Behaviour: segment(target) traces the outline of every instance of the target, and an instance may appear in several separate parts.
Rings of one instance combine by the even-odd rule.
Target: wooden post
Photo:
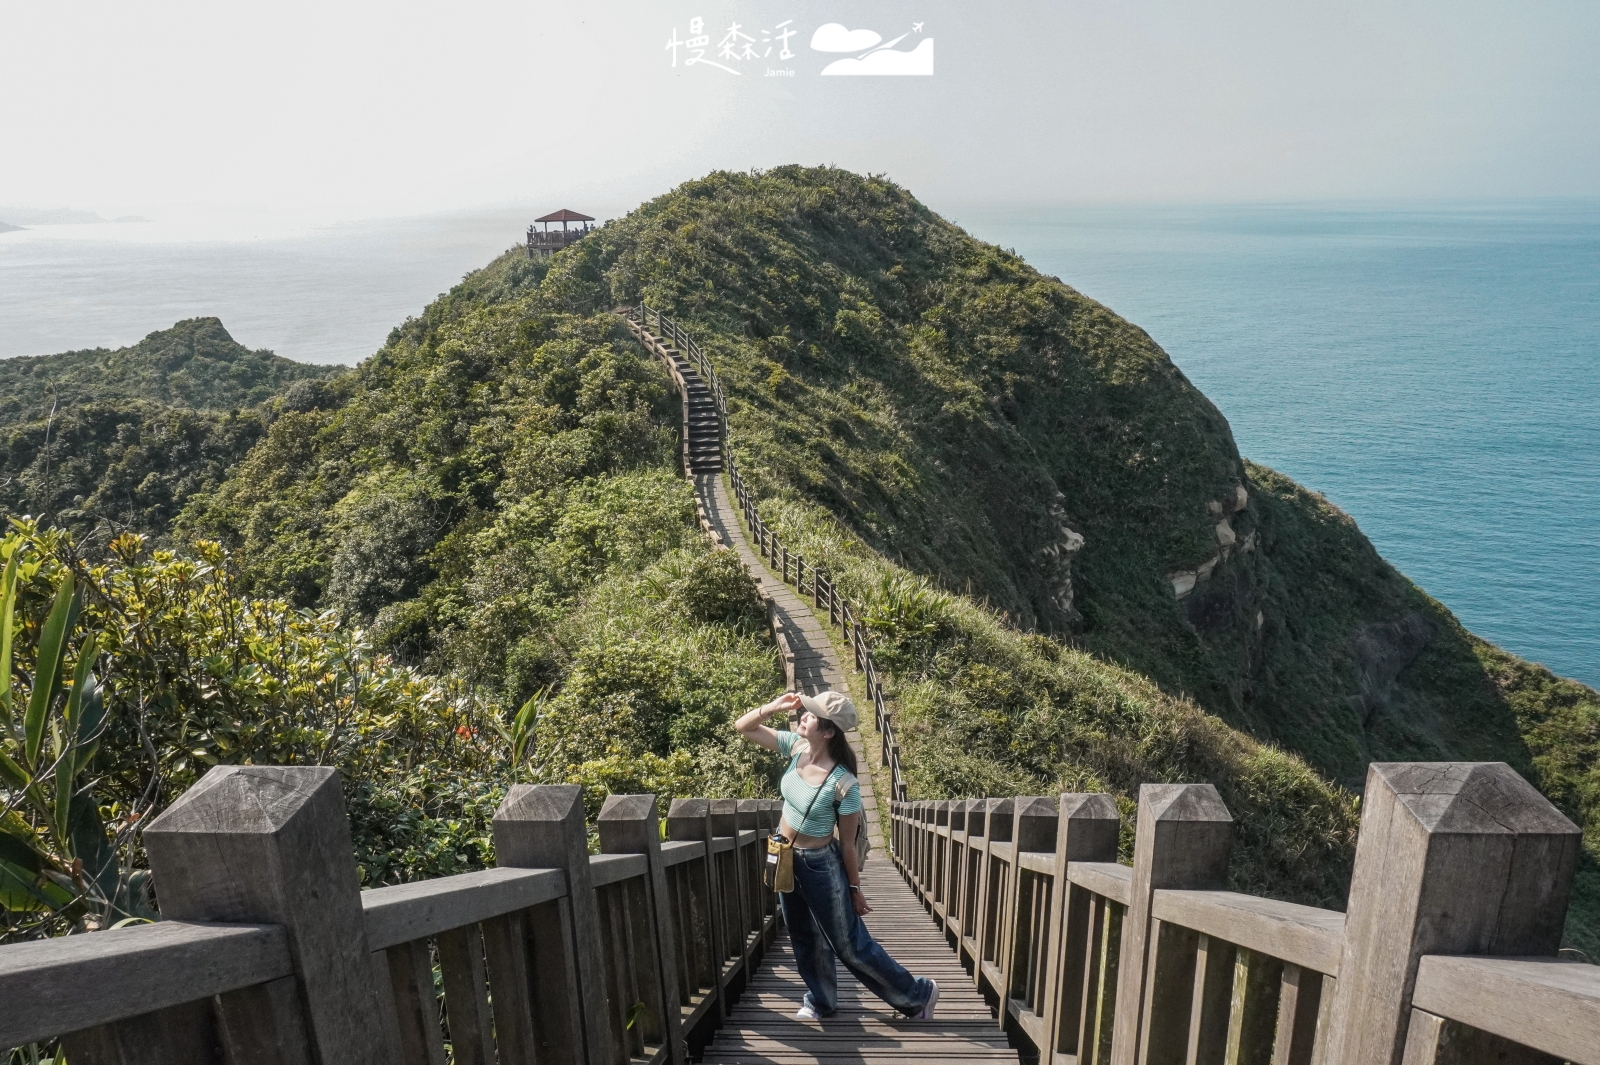
[[[382,1023],[384,989],[375,985],[349,825],[336,769],[325,767],[216,766],[144,830],[143,839],[159,888],[162,915],[169,920],[280,924],[286,930],[313,1058],[322,1065],[393,1062],[400,1058],[396,1032]]]
[[[680,1065],[686,1060],[686,1046],[681,1024],[681,1007],[687,1002],[678,985],[676,931],[660,846],[661,838],[654,794],[614,795],[607,796],[597,821],[602,853],[644,854],[647,865],[646,877],[649,933],[630,946],[639,952],[641,976],[649,978],[652,985],[646,1012],[657,1012],[661,1042],[668,1047],[668,1061]]]
[[[930,877],[931,899],[935,909],[935,914],[942,926],[948,908],[947,875],[949,861],[951,814],[952,801],[947,799],[934,801],[933,865]],[[938,829],[944,829],[946,834],[940,835]]]
[[[1010,1029],[1007,1001],[1019,991],[1019,973],[1026,972],[1029,931],[1021,918],[1024,909],[1022,852],[1052,852],[1056,845],[1058,833],[1057,803],[1044,797],[1022,796],[1014,800],[1012,839],[1013,859],[1005,906],[1005,932],[997,964],[1001,965],[1001,1025]]]
[[[1122,929],[1111,1065],[1132,1065],[1156,1058],[1142,1046],[1147,1041],[1164,1053],[1166,1040],[1175,1033],[1183,1033],[1189,1016],[1188,999],[1193,987],[1193,954],[1177,949],[1170,952],[1171,967],[1155,965],[1160,928],[1150,917],[1154,890],[1175,888],[1210,890],[1224,887],[1232,844],[1233,821],[1215,788],[1210,784],[1149,784],[1141,785],[1130,901]],[[1153,1032],[1142,1022],[1151,1014],[1161,1014]]]
[[[613,1065],[614,1054],[608,1022],[608,1006],[597,946],[600,941],[598,916],[589,863],[587,830],[580,786],[572,785],[514,785],[492,819],[498,866],[525,868],[556,868],[564,871],[568,887],[567,936],[554,929],[528,929],[536,951],[527,970],[532,990],[528,1005],[532,1009],[541,1060],[583,1062],[589,1065]],[[501,994],[491,948],[491,979],[498,1023]],[[499,977],[502,984],[513,975],[505,973]]]
[[[702,798],[672,800],[667,820],[667,833],[670,840],[701,841],[705,848],[701,872],[704,882],[704,909],[692,914],[695,935],[704,937],[703,947],[707,965],[703,980],[710,988],[709,993],[718,999],[719,1015],[726,1015],[728,1008],[727,998],[722,993],[720,977],[727,952],[725,947],[721,908],[723,904],[713,849],[713,836],[710,812],[710,800]],[[688,935],[690,930],[680,929],[681,934]]]
[[[1013,826],[1013,800],[1009,798],[989,799],[985,815],[986,831],[984,852],[981,856],[978,912],[977,959],[973,973],[975,984],[981,991],[987,978],[991,984],[997,982],[986,974],[986,964],[991,972],[998,974],[1003,963],[1003,925],[1004,893],[1008,880],[1001,870],[1000,859],[994,853],[996,843],[1010,843]],[[995,992],[1003,996],[1003,986]]]
[[[988,799],[973,799],[968,802],[962,869],[961,896],[961,929],[963,942],[957,944],[957,956],[972,956],[972,949],[965,944],[976,945],[981,918],[978,907],[978,884],[981,879],[984,856],[984,841],[988,832],[987,817]]]
[[[1039,1048],[1042,1062],[1050,1062],[1055,1051],[1078,1054],[1077,1039],[1081,1021],[1085,950],[1089,941],[1090,893],[1072,886],[1067,878],[1069,862],[1115,862],[1120,834],[1120,814],[1112,796],[1095,793],[1065,793],[1058,797],[1057,832],[1054,847],[1057,858],[1053,908],[1050,919],[1045,990],[1044,1029],[1049,1045]]]
[[[1375,763],[1369,767],[1345,930],[1345,952],[1332,999],[1326,1065],[1399,1065],[1412,1015],[1411,1001],[1419,958],[1426,954],[1553,955],[1559,947],[1581,839],[1580,830],[1505,763]]]
[[[955,948],[959,956],[960,948],[960,937],[966,933],[968,918],[964,911],[968,843],[974,818],[971,813],[974,809],[982,809],[982,800],[961,800],[956,803],[952,812],[950,879],[946,909],[946,929],[956,935]]]
[[[751,974],[743,967],[747,954],[748,932],[752,919],[748,912],[749,894],[745,884],[746,878],[745,866],[738,845],[738,799],[713,799],[710,803],[712,827],[716,837],[731,837],[732,848],[728,855],[722,894],[721,911],[724,918],[726,959],[740,958],[740,979],[747,983]]]
[[[932,804],[930,800],[920,800],[913,804],[914,834],[913,848],[914,860],[914,877],[919,898],[926,904],[928,885],[928,869],[930,861],[930,826],[932,822]]]
[[[756,935],[755,940],[747,940],[750,944],[747,961],[753,970],[765,945],[764,935],[766,910],[764,899],[765,889],[761,866],[765,856],[765,848],[760,842],[759,813],[760,799],[740,799],[737,804],[738,816],[738,828],[742,831],[754,831],[756,840],[738,850],[745,872],[745,885],[748,896],[748,911],[751,921],[745,932]]]

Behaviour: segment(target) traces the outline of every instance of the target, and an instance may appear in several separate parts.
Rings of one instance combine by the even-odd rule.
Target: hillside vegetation
[[[667,375],[609,315],[572,314],[538,290],[526,259],[507,258],[396,331],[380,354],[292,405],[275,399],[261,440],[220,488],[192,497],[180,523],[183,551],[160,550],[130,533],[101,546],[15,517],[0,543],[0,615],[15,616],[14,682],[0,697],[0,940],[149,913],[137,828],[215,763],[332,764],[342,769],[364,883],[391,883],[493,864],[489,817],[511,782],[580,782],[595,809],[609,791],[746,796],[772,793],[775,765],[725,741],[730,717],[778,690],[783,680],[753,582],[729,553],[714,552],[696,523],[691,492],[673,465],[676,412]],[[49,720],[20,714],[57,662]],[[62,788],[76,797],[63,820]]]
[[[1442,607],[1381,559],[1353,522],[1322,498],[1239,455],[1225,419],[1142,330],[1007,252],[967,236],[890,182],[831,169],[782,168],[762,175],[716,173],[648,203],[557,259],[547,282],[594,306],[648,299],[695,330],[729,386],[733,445],[752,484],[776,505],[812,505],[877,556],[996,613],[1013,629],[1041,634],[1147,679],[1167,697],[1186,698],[1241,732],[1296,753],[1326,778],[1358,789],[1371,760],[1507,760],[1587,828],[1590,855],[1600,851],[1600,698],[1474,638]],[[1600,944],[1600,892],[1591,861],[1582,873],[1572,933],[1592,948]],[[1016,769],[1047,746],[1041,740],[987,758],[985,766]],[[973,792],[978,775],[947,774],[936,787],[923,760],[929,794]],[[975,705],[1006,717],[1004,698],[953,682]],[[929,663],[962,659],[970,634],[929,651]],[[918,667],[906,682],[944,675]]]
[[[0,509],[44,516],[82,535],[101,526],[163,535],[188,499],[221,483],[228,470],[263,436],[273,413],[266,405],[270,399],[293,406],[309,402],[324,379],[339,368],[307,365],[237,344],[216,318],[184,320],[127,348],[89,350],[0,360]]]
[[[696,523],[691,489],[676,472],[677,403],[668,376],[609,314],[574,313],[538,285],[543,269],[514,253],[469,279],[392,334],[385,346],[309,410],[284,412],[224,486],[193,501],[178,525],[185,537],[218,540],[234,552],[243,590],[342,613],[399,660],[451,680],[508,724],[523,708],[536,723],[527,750],[535,780],[582,780],[597,803],[607,790],[750,795],[769,787],[768,768],[723,742],[729,716],[770,695],[782,678],[753,584],[730,555],[714,553]]]

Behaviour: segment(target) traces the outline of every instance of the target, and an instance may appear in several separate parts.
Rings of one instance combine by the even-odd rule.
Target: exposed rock
[[[1079,619],[1075,608],[1071,569],[1072,559],[1084,545],[1086,538],[1068,526],[1064,505],[1065,497],[1058,494],[1048,509],[1049,517],[1056,527],[1056,539],[1041,549],[1048,591],[1048,604],[1065,619],[1074,623]]]
[[[1237,485],[1220,499],[1208,501],[1206,507],[1209,519],[1213,521],[1215,534],[1219,547],[1217,555],[1193,570],[1171,571],[1166,577],[1173,585],[1175,597],[1181,601],[1192,592],[1197,584],[1208,580],[1217,566],[1226,561],[1236,549],[1241,552],[1254,551],[1259,545],[1258,533],[1253,530],[1241,540],[1231,523],[1230,517],[1248,508],[1249,492],[1241,485]]]

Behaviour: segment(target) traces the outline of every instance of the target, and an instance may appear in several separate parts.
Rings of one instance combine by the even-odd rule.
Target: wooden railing
[[[797,553],[792,553],[760,515],[756,501],[746,485],[728,442],[728,413],[725,393],[714,367],[695,340],[672,319],[643,303],[628,309],[627,318],[641,328],[670,343],[692,363],[711,393],[717,414],[724,465],[738,507],[757,550],[770,567],[803,596],[809,596],[819,614],[825,610],[829,623],[840,627],[856,668],[863,676],[865,692],[873,708],[874,720],[880,739],[880,764],[889,770],[892,799],[905,799],[907,794],[894,722],[873,656],[866,626],[862,625],[857,607],[842,595],[832,577]]]
[[[551,254],[573,244],[594,231],[594,227],[586,227],[579,229],[540,231],[530,226],[527,235],[527,249],[530,257],[540,254]]]
[[[1368,777],[1348,914],[1224,891],[1234,830],[1231,816],[1211,785],[1147,784],[1140,790],[1133,866],[1117,865],[1120,815],[1108,795],[896,802],[890,810],[894,859],[1011,1030],[1034,1047],[1046,1065],[1143,1065],[1207,1063],[1297,1065],[1419,1065],[1555,1062],[1600,1065],[1600,967],[1556,957],[1581,840],[1577,828],[1503,763],[1373,764]]]
[[[761,885],[761,839],[778,824],[776,800],[674,800],[662,839],[654,795],[610,796],[596,822],[601,853],[592,856],[579,787],[516,785],[493,818],[498,868],[360,892],[338,778],[330,768],[217,767],[143,833],[164,918],[160,923],[0,948],[0,1049],[60,1038],[71,1065],[156,1063],[444,1065],[447,1039],[456,1065],[679,1063],[708,1039],[776,932],[775,900]]]

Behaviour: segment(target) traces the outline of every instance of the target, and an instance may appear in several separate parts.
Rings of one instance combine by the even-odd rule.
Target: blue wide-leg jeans
[[[820,1017],[833,1014],[838,1009],[836,959],[842,963],[864,986],[901,1013],[913,1017],[921,1011],[933,991],[931,981],[913,976],[875,941],[853,908],[838,840],[824,848],[794,851],[794,890],[780,896],[798,970],[808,990],[805,1001]]]

